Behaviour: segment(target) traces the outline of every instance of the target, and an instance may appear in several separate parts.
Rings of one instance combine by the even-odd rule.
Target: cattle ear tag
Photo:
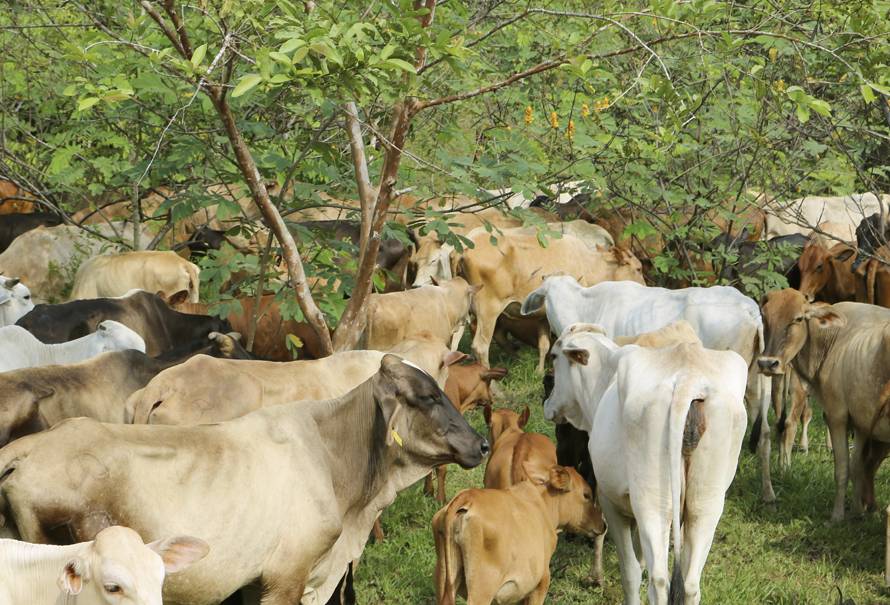
[[[386,444],[391,445],[395,441],[399,447],[403,447],[403,440],[395,427],[396,420],[402,409],[402,404],[398,403],[389,420],[388,425],[389,432],[386,439]]]
[[[391,429],[391,435],[393,439],[398,445],[400,448],[403,447],[403,441],[400,435],[397,430],[395,428]]]

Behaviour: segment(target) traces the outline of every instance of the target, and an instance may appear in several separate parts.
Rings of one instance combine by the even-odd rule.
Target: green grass
[[[810,431],[810,453],[794,453],[791,473],[783,477],[778,471],[774,446],[773,480],[779,503],[774,508],[760,503],[758,460],[745,448],[702,576],[703,604],[746,604],[833,605],[838,602],[837,588],[857,605],[890,604],[890,591],[883,586],[884,537],[883,514],[875,514],[833,525],[828,522],[833,498],[833,464],[820,411],[815,409]],[[369,543],[356,572],[356,589],[360,604],[435,604],[433,577],[435,551],[429,523],[438,507],[433,499],[422,495],[422,483],[403,491],[381,518],[387,539],[381,544]],[[593,550],[583,541],[568,541],[563,534],[551,564],[552,578],[548,603],[622,603],[622,593],[615,549],[607,538],[605,556],[606,587],[594,588],[585,583]],[[527,349],[517,358],[496,357],[492,362],[509,367],[510,373],[502,384],[504,394],[495,407],[510,407],[518,411],[527,404],[533,413],[527,429],[553,436],[553,426],[542,417],[540,378],[534,373],[535,355]],[[469,471],[450,466],[447,481],[449,498],[465,487],[481,487],[484,465]],[[890,477],[881,471],[875,487],[879,505],[890,492]],[[481,410],[468,413],[469,422],[480,431],[485,431]]]

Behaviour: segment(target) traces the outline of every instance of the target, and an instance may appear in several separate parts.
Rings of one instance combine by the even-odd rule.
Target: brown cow
[[[23,189],[10,180],[4,179],[0,179],[0,215],[7,214],[30,213],[35,212],[36,206],[34,202],[35,196],[29,192]]]
[[[890,247],[884,245],[874,251],[873,256],[863,261],[856,269],[856,301],[890,308],[890,267],[887,263],[890,259]]]
[[[763,354],[758,361],[761,371],[770,375],[781,375],[790,364],[810,386],[824,409],[833,447],[836,488],[832,520],[838,521],[844,518],[848,472],[853,475],[853,511],[857,513],[874,506],[874,476],[881,462],[890,449],[890,424],[887,413],[890,375],[890,310],[878,306],[849,302],[830,305],[809,302],[798,290],[786,289],[768,293],[762,308],[766,343]],[[855,438],[852,464],[848,465],[847,431],[852,426]]]
[[[832,303],[856,299],[856,281],[852,269],[852,265],[856,257],[856,250],[847,244],[837,244],[828,249],[817,243],[809,243],[804,249],[798,262],[801,275],[800,291],[810,300],[816,300]]]
[[[562,528],[592,536],[605,532],[605,524],[591,489],[574,469],[553,465],[540,468],[527,461],[521,471],[529,478],[506,489],[465,489],[434,516],[432,523],[437,555],[435,578],[438,605],[455,605],[457,594],[465,596],[469,604],[510,603],[543,604],[550,582],[549,564],[557,543],[557,531]]]
[[[256,325],[252,351],[257,358],[269,361],[290,361],[294,358],[287,346],[287,339],[289,334],[296,336],[302,345],[298,348],[300,359],[317,359],[323,356],[320,341],[316,333],[308,323],[283,318],[279,304],[274,293],[261,296],[259,307],[259,314]],[[256,301],[253,296],[236,299],[242,309],[228,313],[227,319],[233,330],[240,333],[244,339],[248,338]],[[190,314],[207,315],[210,305],[206,304],[186,302],[186,293],[178,293],[168,299],[168,304],[177,311]]]

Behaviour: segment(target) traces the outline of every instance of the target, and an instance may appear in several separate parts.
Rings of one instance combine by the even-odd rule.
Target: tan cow
[[[432,376],[439,386],[444,390],[449,374],[450,366],[460,362],[469,357],[464,353],[452,350],[431,332],[421,332],[395,346],[388,351],[412,363]]]
[[[258,409],[296,401],[331,399],[344,394],[373,375],[377,370],[384,353],[375,351],[348,351],[317,360],[296,361],[284,363],[246,360],[227,360],[198,355],[181,364],[162,371],[143,388],[133,393],[126,401],[127,417],[135,424],[173,424],[186,425],[222,421],[237,418]]]
[[[557,545],[557,530],[565,528],[573,532],[593,536],[605,532],[605,524],[591,489],[574,469],[554,465],[541,468],[526,462],[522,472],[529,478],[506,489],[472,489],[463,491],[434,516],[432,523],[437,555],[435,577],[437,605],[455,605],[458,594],[466,597],[469,604],[510,603],[543,604],[549,587],[550,579],[549,563]]]
[[[137,426],[104,424],[88,419],[70,419],[48,431],[20,439],[0,451],[0,510],[26,541],[50,542],[52,528],[63,526],[75,540],[88,539],[111,521],[128,525],[149,541],[170,535],[185,527],[211,545],[207,557],[187,570],[169,577],[164,587],[165,602],[195,605],[216,605],[243,586],[258,582],[264,605],[326,604],[350,563],[361,555],[374,520],[399,492],[424,477],[435,465],[457,463],[469,469],[479,464],[489,448],[487,442],[466,423],[430,377],[394,356],[384,355],[374,376],[338,399],[288,404],[263,409],[233,421],[190,427]]]
[[[809,243],[804,249],[798,262],[801,274],[800,291],[811,300],[817,300],[832,303],[856,299],[856,278],[851,267],[856,258],[856,250],[847,244],[836,244],[829,249],[817,243]]]
[[[641,264],[634,256],[618,248],[591,250],[579,239],[569,235],[548,240],[546,248],[541,247],[537,237],[505,231],[494,246],[485,230],[476,230],[469,235],[475,247],[464,252],[460,262],[462,274],[470,284],[481,287],[474,300],[477,325],[472,346],[473,355],[485,365],[489,365],[488,355],[497,319],[510,303],[524,301],[525,297],[542,284],[547,276],[560,273],[572,275],[581,283],[588,286],[607,280],[629,280],[643,284]],[[549,346],[549,337],[540,339],[539,350],[545,353]]]
[[[520,440],[527,434],[524,430],[529,418],[530,411],[527,405],[521,414],[508,409],[491,410],[489,406],[485,408],[485,418],[486,424],[489,428],[489,440],[492,450],[485,471],[483,483],[486,488],[506,488],[524,478],[522,471],[518,466],[514,469],[513,462],[514,452]],[[555,446],[550,442],[550,448],[544,445],[544,454],[541,460],[536,461],[548,466],[556,463],[556,455]],[[552,448],[552,452],[545,451]],[[516,475],[514,482],[514,470]]]
[[[474,294],[479,287],[472,287],[462,278],[455,278],[437,285],[428,285],[400,292],[381,294],[371,294],[368,303],[368,324],[366,330],[366,348],[377,350],[389,350],[423,331],[455,350],[463,334]]]
[[[21,188],[12,181],[5,179],[0,179],[0,215],[8,214],[31,213],[35,212],[36,206],[34,202],[35,196],[29,192]]]
[[[200,282],[199,278],[200,268],[170,251],[133,251],[98,256],[85,261],[80,267],[76,275],[71,295],[71,300],[107,297],[119,297],[134,289],[156,292],[163,297],[169,297],[181,291],[188,292],[189,302],[198,303]]]
[[[890,417],[887,413],[888,392],[885,387],[890,379],[890,309],[860,303],[844,302],[831,305],[809,302],[798,290],[786,289],[769,293],[762,308],[765,327],[766,347],[759,361],[760,370],[769,375],[781,375],[790,364],[810,386],[825,411],[834,456],[836,488],[832,519],[838,521],[844,518],[847,480],[852,475],[854,491],[853,512],[859,513],[865,508],[874,507],[874,476],[882,460],[890,450]],[[848,428],[852,424],[854,435],[853,463],[848,466]]]
[[[384,353],[376,351],[347,351],[316,360],[302,360],[283,363],[263,361],[220,359],[199,355],[161,372],[142,389],[134,392],[125,402],[127,420],[136,424],[167,424],[188,425],[233,419],[258,409],[298,401],[329,399],[343,395],[376,373]],[[408,341],[397,348],[398,354],[433,376],[441,388],[447,379],[448,366],[461,360],[465,354],[449,351],[443,344],[424,341]]]

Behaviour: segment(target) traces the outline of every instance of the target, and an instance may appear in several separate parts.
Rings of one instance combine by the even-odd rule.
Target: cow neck
[[[42,345],[36,351],[39,364],[44,365],[70,364],[84,361],[84,357],[89,357],[96,356],[92,348],[93,342],[97,336],[95,332],[84,337],[63,343]]]
[[[11,603],[26,603],[37,604],[66,602],[64,598],[59,599],[60,591],[57,582],[65,565],[73,558],[85,554],[85,548],[90,545],[84,543],[65,546],[34,544],[9,540],[0,540],[0,578],[9,578],[13,581],[6,583],[6,589],[11,591]]]
[[[333,485],[337,487],[341,510],[363,510],[371,504],[381,502],[379,510],[394,500],[397,491],[422,478],[430,468],[408,462],[401,454],[401,449],[394,443],[386,445],[386,421],[374,395],[376,376],[361,384],[342,398],[328,402],[314,415],[318,430],[323,439],[328,466],[331,471]]]
[[[812,329],[811,323],[819,319],[811,319],[806,322],[807,330],[807,340],[795,358],[793,364],[798,373],[811,385],[820,374],[823,365],[840,332],[840,328]]]
[[[581,406],[587,426],[583,429],[589,432],[592,428],[594,419],[600,402],[605,393],[615,380],[618,362],[624,349],[629,349],[629,347],[610,349],[597,339],[594,349],[594,354],[598,357],[600,365],[599,369],[582,391],[587,395],[587,405]]]
[[[555,499],[549,496],[547,486],[537,485],[527,480],[512,485],[509,489],[515,496],[537,507],[546,518],[555,532],[559,527],[559,506]]]

